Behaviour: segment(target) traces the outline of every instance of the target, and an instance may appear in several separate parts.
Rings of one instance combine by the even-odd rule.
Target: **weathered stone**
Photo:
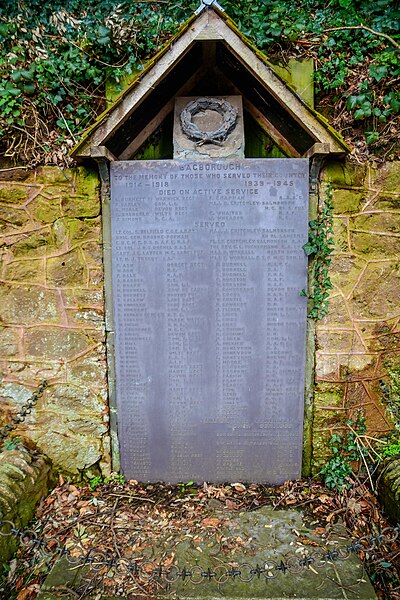
[[[76,249],[56,257],[49,258],[47,262],[47,280],[48,284],[58,287],[67,287],[82,286],[82,284],[86,283],[86,271],[80,250]]]
[[[99,244],[91,242],[93,243],[88,243],[84,245],[83,250],[84,255],[86,263],[91,266],[102,266],[103,260],[102,250]]]
[[[317,338],[317,348],[323,352],[327,353],[330,352],[347,353],[364,351],[365,349],[361,343],[355,331],[319,331]]]
[[[361,258],[351,255],[338,254],[332,256],[329,273],[332,283],[339,288],[345,297],[347,297],[355,286],[360,275],[365,265],[365,261]]]
[[[400,196],[381,193],[377,200],[374,204],[374,208],[381,210],[400,210]]]
[[[94,465],[100,460],[102,447],[99,437],[94,438],[92,434],[86,435],[76,434],[72,428],[67,427],[62,418],[57,424],[57,430],[54,432],[54,418],[52,430],[37,435],[36,432],[32,432],[32,437],[35,441],[39,449],[60,469],[65,473],[77,475]]]
[[[357,212],[360,210],[366,199],[365,193],[357,191],[346,189],[335,189],[333,195],[334,214],[344,214]]]
[[[373,234],[354,232],[350,233],[351,244],[353,251],[366,257],[374,256],[376,258],[389,258],[391,257],[396,258],[400,252],[400,238],[398,237],[387,235],[386,237],[379,234]]]
[[[331,181],[334,185],[353,186],[359,187],[363,185],[365,177],[366,171],[365,167],[358,165],[356,166],[348,161],[330,160],[324,168],[323,173],[323,179],[326,181]]]
[[[400,161],[395,161],[393,162],[387,162],[382,169],[379,174],[382,190],[385,191],[396,193],[400,195]]]
[[[48,360],[33,361],[24,360],[16,361],[9,360],[8,364],[8,372],[12,374],[12,378],[23,383],[26,381],[35,381],[40,382],[44,380],[52,379],[53,381],[64,377],[64,364],[62,360],[49,362]]]
[[[46,254],[53,243],[53,239],[51,233],[46,229],[37,232],[32,232],[24,236],[22,240],[12,245],[12,249],[14,256],[42,256]]]
[[[87,388],[83,386],[79,386],[64,384],[57,384],[48,388],[43,395],[41,403],[41,410],[52,411],[60,413],[64,413],[75,419],[80,415],[86,415],[89,413],[93,415],[98,415],[99,421],[101,421],[101,414],[104,409],[104,403],[98,399],[97,395]]]
[[[65,216],[78,217],[97,217],[100,213],[100,202],[97,194],[93,195],[83,195],[66,196],[61,199],[61,204],[62,210]]]
[[[17,205],[21,205],[25,203],[28,198],[29,187],[22,185],[18,186],[11,183],[0,183],[0,202],[8,203]]]
[[[349,353],[348,355],[343,354],[339,356],[339,366],[341,378],[351,380],[360,378],[360,373],[362,372],[364,376],[372,375],[376,361],[376,355],[364,353],[360,354],[353,354]]]
[[[99,199],[100,184],[98,172],[96,169],[92,169],[85,167],[79,167],[73,170],[75,178],[74,185],[74,191],[79,194],[87,196],[89,198],[95,198]]]
[[[15,356],[18,352],[18,345],[19,339],[18,332],[10,328],[0,327],[0,356]]]
[[[43,184],[45,187],[57,184],[58,185],[65,185],[72,186],[74,177],[74,169],[61,169],[57,167],[53,166],[43,166],[36,171],[36,176],[35,181],[39,184]]]
[[[333,231],[332,238],[334,241],[334,252],[337,253],[349,253],[348,236],[348,231],[347,226],[346,219],[341,217],[335,217],[332,221],[332,227]]]
[[[104,303],[103,293],[102,290],[75,290],[75,298],[77,303],[80,308],[89,307],[93,307],[98,306],[103,307]]]
[[[334,326],[350,328],[352,327],[352,324],[345,301],[341,295],[336,295],[329,298],[329,308],[328,315],[323,318],[319,323],[323,326],[327,326],[331,327]]]
[[[105,356],[93,355],[95,356],[88,357],[72,362],[67,365],[67,380],[69,383],[82,384],[86,383],[90,384],[95,381],[100,385],[106,385],[106,369]]]
[[[44,283],[44,263],[43,259],[25,259],[21,260],[15,260],[8,264],[5,271],[5,277],[7,281],[34,282]]]
[[[325,381],[323,380],[331,381],[335,379],[337,375],[338,368],[336,355],[326,355],[317,349],[316,354],[315,375],[316,381]]]
[[[54,359],[66,359],[71,358],[82,352],[88,348],[90,344],[90,340],[84,332],[62,328],[41,327],[41,328],[29,330],[26,335],[25,344],[27,355],[33,357],[41,357],[45,359],[50,356]]]
[[[17,527],[25,527],[33,515],[37,502],[47,493],[51,478],[49,462],[36,454],[31,456],[28,451],[19,444],[17,449],[0,451],[0,518],[14,522]],[[0,564],[7,561],[15,550],[17,544],[14,537],[6,537],[0,536]]]
[[[49,224],[54,222],[60,215],[60,202],[58,198],[52,199],[48,199],[40,195],[39,195],[31,201],[28,206],[28,210],[33,219],[37,225]]]
[[[353,293],[353,309],[355,318],[376,320],[388,319],[397,315],[399,311],[398,303],[400,284],[400,264],[385,261],[383,262],[376,262],[368,264],[356,288]]]
[[[12,324],[29,325],[44,322],[50,323],[59,321],[58,305],[59,301],[55,292],[42,289],[37,286],[31,286],[27,285],[18,287],[4,286],[0,287],[0,318],[3,322]]]
[[[95,240],[98,248],[101,248],[101,224],[100,217],[94,217],[96,218],[76,219],[68,219],[65,224],[68,232],[69,239],[71,244],[87,240]]]
[[[0,206],[0,235],[6,235],[11,233],[15,233],[18,229],[27,225],[29,220],[27,213],[23,210],[8,207]]]
[[[4,383],[0,389],[0,393],[3,398],[8,399],[13,406],[13,408],[18,408],[30,397],[32,393],[31,389],[23,385],[14,383]]]
[[[380,213],[364,214],[350,218],[350,229],[355,230],[361,230],[379,234],[392,233],[399,233],[400,229],[400,212],[399,214],[388,212],[378,212]]]
[[[384,505],[386,511],[393,520],[394,523],[400,523],[400,457],[398,456],[391,459],[386,460],[380,471],[378,482],[379,482],[379,493]]]
[[[92,326],[104,326],[104,314],[102,310],[93,308],[89,309],[67,309],[68,320],[71,325],[77,324],[76,325],[80,324]]]

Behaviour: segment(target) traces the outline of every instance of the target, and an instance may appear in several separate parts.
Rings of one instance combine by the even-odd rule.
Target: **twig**
[[[20,169],[27,170],[27,167],[25,166],[17,166],[13,167],[0,169],[0,172],[15,171],[13,170]]]
[[[383,37],[393,44],[396,48],[400,50],[400,45],[390,36],[384,33],[376,31],[367,26],[361,24],[357,26],[344,26],[326,29],[323,33],[328,32],[340,30],[365,30],[377,36]]]

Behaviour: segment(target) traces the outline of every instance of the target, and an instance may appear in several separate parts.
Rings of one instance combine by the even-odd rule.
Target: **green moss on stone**
[[[356,166],[347,161],[330,160],[324,168],[323,175],[323,179],[331,181],[333,185],[342,186],[346,186],[363,187],[366,171],[365,167],[360,166]]]
[[[76,191],[78,195],[94,197],[98,196],[100,189],[100,184],[99,177],[97,171],[90,169],[86,167],[78,167],[76,170],[76,176],[75,183]]]
[[[395,428],[400,431],[400,357],[389,359],[385,362],[386,378],[381,381],[381,387],[383,394],[384,401],[387,407],[388,414],[389,414]]]
[[[385,191],[400,194],[400,161],[387,162],[380,174],[382,178],[382,190]]]
[[[16,186],[12,184],[8,184],[2,183],[0,186],[0,202],[9,203],[20,205],[25,203],[28,197],[28,188],[24,186]]]
[[[27,257],[36,256],[41,256],[45,254],[53,244],[53,239],[50,232],[46,230],[38,232],[35,232],[28,234],[20,241],[12,245],[12,249],[14,256],[29,256]]]
[[[35,221],[39,225],[52,223],[61,216],[60,203],[59,199],[55,198],[51,200],[49,200],[39,195],[29,204],[29,211]]]
[[[350,236],[352,248],[356,253],[363,255],[367,258],[397,258],[400,253],[400,237],[383,236],[378,234],[374,234],[355,232],[351,232]]]
[[[334,214],[344,214],[358,212],[361,208],[365,200],[366,194],[358,191],[344,189],[334,189],[333,196]]]

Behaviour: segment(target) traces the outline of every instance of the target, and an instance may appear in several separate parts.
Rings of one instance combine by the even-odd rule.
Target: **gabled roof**
[[[128,160],[172,111],[175,97],[189,95],[198,82],[207,79],[212,71],[219,81],[225,81],[230,92],[242,95],[245,109],[288,156],[296,157],[321,153],[343,154],[349,150],[339,133],[330,126],[325,118],[306,104],[287,83],[282,80],[264,54],[255,48],[226,14],[217,7],[212,6],[187,20],[172,39],[149,61],[146,66],[112,104],[84,134],[82,139],[71,153],[74,158],[103,157],[113,160]]]

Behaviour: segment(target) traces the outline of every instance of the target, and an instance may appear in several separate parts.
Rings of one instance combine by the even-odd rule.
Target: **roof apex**
[[[339,133],[332,128],[324,117],[305,103],[292,87],[280,77],[266,56],[241,32],[236,24],[215,1],[203,1],[195,13],[181,25],[176,34],[148,61],[144,67],[106,110],[102,112],[96,120],[84,133],[81,140],[71,151],[71,157],[78,158],[104,156],[112,160],[117,159],[105,147],[106,141],[128,118],[141,103],[149,96],[150,90],[155,89],[164,78],[195,43],[211,41],[222,42],[252,75],[257,79],[291,116],[307,130],[317,145],[325,144],[329,151],[337,154],[348,152],[349,148]],[[165,98],[166,103],[171,98]],[[188,95],[184,93],[175,95]]]

